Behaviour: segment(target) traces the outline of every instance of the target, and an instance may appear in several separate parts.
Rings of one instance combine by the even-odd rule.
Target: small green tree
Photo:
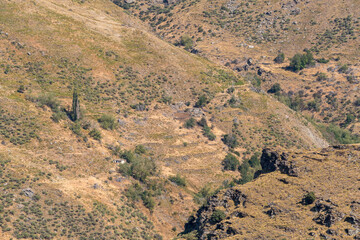
[[[229,153],[229,155],[228,153],[222,163],[224,167],[224,170],[229,170],[234,171],[238,168],[239,164],[240,164],[238,159],[233,155]]]
[[[75,121],[79,119],[80,119],[81,115],[80,114],[80,101],[78,97],[78,93],[76,89],[74,89],[73,94],[72,108],[71,115],[73,121]]]

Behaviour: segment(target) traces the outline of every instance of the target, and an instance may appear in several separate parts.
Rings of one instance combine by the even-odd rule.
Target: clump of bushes
[[[224,167],[224,170],[227,170],[236,171],[238,167],[240,164],[239,160],[233,155],[229,153],[229,155],[228,153],[222,163]]]
[[[296,54],[290,59],[290,63],[289,68],[294,71],[296,72],[301,70],[307,67],[312,66],[316,63],[315,62],[313,55],[309,50],[305,50],[305,53],[303,54]]]
[[[261,169],[260,160],[260,154],[261,153],[257,152],[253,154],[253,156],[249,159],[244,159],[243,163],[240,165],[239,170],[241,175],[241,179],[237,182],[240,184],[244,184],[253,180],[255,172]]]
[[[114,130],[116,127],[116,121],[114,117],[110,115],[103,114],[98,120],[98,121],[100,124],[100,125],[103,129],[110,130]]]
[[[185,187],[186,185],[186,181],[184,177],[182,177],[178,174],[175,176],[173,176],[169,177],[169,180],[179,186]]]
[[[216,135],[215,134],[211,132],[211,128],[209,127],[205,118],[203,116],[200,121],[199,120],[198,125],[202,126],[203,128],[203,135],[209,139],[211,141],[215,140],[216,139]]]
[[[237,147],[239,144],[238,139],[237,141],[237,136],[234,134],[227,134],[223,136],[222,140],[224,144],[228,146],[228,147],[232,149]]]
[[[146,148],[142,145],[137,145],[135,148],[135,153],[139,154],[140,155],[147,153],[146,152]]]

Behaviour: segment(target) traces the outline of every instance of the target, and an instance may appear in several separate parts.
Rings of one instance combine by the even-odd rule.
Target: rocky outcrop
[[[188,222],[185,226],[185,233],[190,232],[196,230],[198,233],[200,239],[222,239],[229,236],[233,235],[238,234],[238,230],[224,223],[226,220],[217,223],[215,230],[212,231],[208,231],[209,226],[214,224],[211,221],[211,217],[214,211],[219,208],[225,208],[225,210],[233,206],[238,207],[244,207],[246,204],[247,196],[240,191],[241,190],[231,188],[226,191],[210,197],[206,204],[197,211],[196,217],[190,217]],[[248,216],[247,214],[239,211],[235,211],[227,219],[232,217],[243,218]]]
[[[280,172],[288,175],[297,177],[299,173],[299,171],[296,165],[293,161],[288,160],[288,155],[285,153],[280,153],[276,151],[270,150],[269,148],[266,148],[262,151],[261,162],[262,169],[261,173],[267,173],[279,170]]]
[[[313,219],[316,223],[330,227],[337,222],[341,221],[345,216],[345,214],[340,212],[336,209],[336,205],[335,205],[329,201],[326,202],[318,200],[317,202],[316,200],[315,207],[311,210],[318,212],[319,214]]]

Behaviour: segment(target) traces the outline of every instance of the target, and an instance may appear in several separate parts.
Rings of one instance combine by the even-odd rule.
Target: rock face
[[[215,210],[220,208],[225,210],[230,208],[234,206],[240,208],[246,206],[247,196],[240,191],[236,189],[228,189],[222,194],[215,195],[209,198],[206,205],[205,205],[199,209],[195,217],[190,218],[188,222],[185,226],[185,232],[197,231],[199,235],[199,239],[203,240],[208,239],[220,239],[239,233],[235,228],[225,226],[223,223],[217,223],[215,231],[208,231],[207,228],[212,225],[215,225],[211,221],[211,217]],[[232,217],[241,218],[247,217],[248,214],[237,211],[231,214]]]
[[[306,152],[294,151],[295,152],[267,148],[262,151],[261,162],[262,169],[254,181],[228,189],[223,190],[208,199],[207,204],[200,208],[195,216],[191,217],[185,227],[184,233],[195,232],[198,240],[210,239],[307,239],[303,236],[310,236],[314,238],[333,239],[360,239],[360,171],[359,167],[360,161],[360,145],[340,145],[319,150]],[[311,191],[315,200],[304,205],[301,200]],[[222,211],[223,217],[218,221],[211,221],[213,214]]]
[[[298,176],[298,170],[295,163],[289,160],[288,159],[288,155],[285,153],[281,153],[281,154],[276,151],[273,151],[268,148],[265,148],[262,152],[261,160],[262,172],[262,173],[266,173],[273,172],[278,170],[282,173],[286,174],[290,176]]]

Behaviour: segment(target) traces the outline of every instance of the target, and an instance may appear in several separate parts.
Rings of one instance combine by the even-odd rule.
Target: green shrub
[[[340,66],[338,70],[339,73],[346,73],[347,72],[349,68],[347,64],[343,64],[345,65]]]
[[[302,200],[302,202],[304,205],[308,205],[313,203],[316,199],[315,193],[314,192],[310,192],[305,195],[304,196]]]
[[[72,132],[79,136],[82,136],[81,128],[81,124],[78,122],[74,122],[76,123],[71,124],[70,129]]]
[[[324,73],[321,72],[316,74],[317,76],[317,81],[322,81],[327,80],[327,75]]]
[[[213,193],[210,188],[209,186],[204,186],[199,192],[195,194],[194,198],[194,202],[200,205],[204,204],[206,201]]]
[[[211,224],[215,224],[220,222],[226,218],[226,214],[222,210],[216,209],[212,214],[210,218],[210,222]]]
[[[101,140],[102,136],[101,132],[97,129],[93,128],[95,129],[93,129],[89,132],[89,136],[95,139],[96,140]]]
[[[261,169],[260,160],[260,156],[261,156],[260,152],[257,152],[253,154],[249,161],[248,161],[251,167],[257,169],[260,167]]]
[[[285,54],[281,52],[280,52],[274,60],[275,63],[279,63],[279,64],[284,62],[285,58]]]
[[[193,39],[188,35],[183,35],[182,37],[181,35],[180,41],[181,42],[179,42],[182,47],[183,45],[186,50],[191,50],[189,49],[193,48]]]
[[[327,63],[330,61],[324,58],[320,58],[320,59],[315,60],[320,63]]]
[[[302,54],[296,54],[290,59],[290,63],[289,68],[296,72],[301,70],[309,66],[313,66],[315,63],[313,55],[310,51],[306,51],[306,53]]]
[[[213,133],[211,131],[210,127],[206,126],[204,126],[203,129],[203,135],[209,139],[210,141],[214,141],[216,139],[216,135]]]
[[[186,185],[186,181],[184,177],[182,177],[178,174],[175,176],[173,176],[169,177],[169,180],[179,186],[185,187]]]
[[[254,174],[254,173],[252,169],[250,169],[250,165],[248,161],[244,161],[241,165],[239,169],[241,174],[241,178],[238,183],[240,184],[244,184],[253,180]]]
[[[208,100],[206,96],[205,95],[201,95],[198,100],[195,104],[194,107],[201,108],[199,107],[204,107],[208,102]]]
[[[233,171],[237,170],[237,169],[240,164],[238,159],[233,155],[229,153],[229,155],[228,153],[222,163],[224,167],[225,170],[229,170]]]
[[[272,86],[268,91],[268,93],[270,93],[274,94],[279,95],[281,91],[282,90],[280,84],[278,83],[273,84]]]
[[[137,145],[135,149],[135,153],[140,154],[140,155],[146,153],[146,150],[144,146],[142,145]]]
[[[142,156],[137,156],[132,159],[130,163],[120,165],[119,169],[118,170],[119,172],[125,175],[132,176],[133,178],[138,180],[142,182],[145,182],[148,176],[154,175],[156,172],[156,166],[153,160],[148,158],[140,157]]]
[[[46,106],[49,107],[52,111],[56,112],[59,111],[60,103],[56,97],[54,95],[50,94],[43,94],[36,98],[35,100],[41,108],[42,107]]]
[[[54,111],[51,117],[52,120],[57,123],[61,121],[59,120],[65,120],[67,117],[66,113],[62,111],[56,111],[55,113]]]
[[[194,118],[191,118],[189,119],[185,122],[184,127],[189,129],[194,127],[196,123],[196,122]]]
[[[153,212],[153,210],[155,206],[155,202],[150,192],[149,191],[145,191],[141,194],[141,198],[143,202],[144,206],[150,210],[150,212]]]
[[[236,148],[239,144],[239,143],[235,134],[228,134],[224,135],[222,139],[223,143],[229,147],[230,148]]]
[[[108,130],[112,130],[116,128],[116,121],[114,117],[110,115],[103,114],[98,120],[98,123],[99,121],[101,127],[104,129]]]

